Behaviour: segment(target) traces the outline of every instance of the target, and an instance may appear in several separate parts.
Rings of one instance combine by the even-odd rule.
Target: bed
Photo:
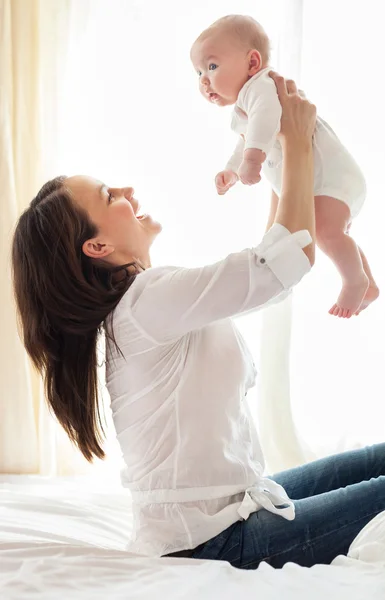
[[[125,547],[130,530],[131,514],[129,493],[117,486],[92,483],[86,479],[69,479],[17,476],[2,476],[0,480],[0,599],[5,600],[56,600],[78,599],[129,600],[219,599],[224,600],[244,597],[267,600],[326,600],[385,600],[385,513],[378,516],[361,532],[352,545],[348,557],[338,557],[331,566],[319,565],[309,569],[290,564],[277,571],[264,563],[255,571],[240,571],[223,562],[203,561],[173,558],[147,559],[127,553]]]

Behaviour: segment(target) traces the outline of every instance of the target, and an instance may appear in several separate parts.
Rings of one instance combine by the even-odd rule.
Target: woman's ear
[[[248,55],[248,63],[249,65],[248,74],[251,78],[253,76],[261,70],[262,66],[262,58],[260,53],[256,50],[251,50]]]
[[[82,247],[83,253],[87,256],[91,258],[103,258],[109,255],[114,251],[114,247],[110,245],[105,244],[98,242],[96,238],[85,241]]]

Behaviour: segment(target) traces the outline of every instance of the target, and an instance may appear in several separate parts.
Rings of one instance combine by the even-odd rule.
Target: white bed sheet
[[[126,553],[125,547],[131,524],[130,498],[126,490],[96,487],[90,488],[85,480],[56,480],[34,477],[2,477],[0,483],[0,600],[53,600],[60,599],[147,600],[206,599],[237,600],[241,595],[250,599],[281,600],[385,600],[385,514],[380,515],[363,530],[352,545],[349,557],[338,557],[331,566],[319,565],[309,569],[290,564],[277,571],[263,563],[256,571],[240,571],[223,562],[172,558],[145,559]]]

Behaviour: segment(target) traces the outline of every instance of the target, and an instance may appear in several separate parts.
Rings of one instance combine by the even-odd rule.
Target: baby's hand
[[[261,169],[261,164],[250,161],[244,159],[241,164],[238,173],[240,181],[245,185],[252,185],[258,183],[261,179],[260,173]]]
[[[235,172],[228,170],[220,172],[216,175],[215,182],[216,187],[218,195],[224,195],[238,180],[238,176]]]
[[[238,175],[241,182],[246,185],[252,185],[258,183],[261,179],[260,173],[262,164],[266,157],[266,155],[261,150],[250,148],[244,151],[244,157],[238,171]]]

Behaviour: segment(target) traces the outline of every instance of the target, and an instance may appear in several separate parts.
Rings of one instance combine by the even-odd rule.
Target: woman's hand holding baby
[[[278,97],[282,107],[281,128],[278,138],[281,145],[289,141],[292,146],[299,142],[302,146],[305,141],[312,147],[312,140],[316,125],[316,107],[311,102],[307,100],[304,92],[298,90],[295,82],[291,80],[287,80],[272,70],[269,74],[274,81],[277,89]]]

